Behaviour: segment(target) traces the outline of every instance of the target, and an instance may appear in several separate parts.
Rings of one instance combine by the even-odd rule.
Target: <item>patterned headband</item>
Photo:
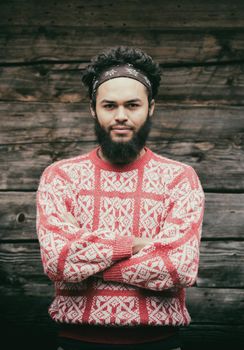
[[[134,79],[142,83],[147,88],[149,92],[149,96],[153,95],[152,94],[152,89],[151,84],[148,78],[139,70],[135,68],[134,68],[132,64],[127,64],[125,65],[119,65],[111,67],[103,72],[101,74],[99,77],[95,77],[93,81],[93,96],[95,95],[98,88],[101,84],[108,80],[120,77],[126,77]]]

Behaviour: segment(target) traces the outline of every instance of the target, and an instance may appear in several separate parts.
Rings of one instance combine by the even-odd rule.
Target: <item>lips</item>
[[[132,129],[132,128],[121,126],[116,126],[111,128],[112,132],[114,132],[114,133],[122,135],[125,134],[125,135],[129,133]]]
[[[131,130],[131,128],[129,127],[119,126],[115,126],[111,128],[113,129],[111,130]]]

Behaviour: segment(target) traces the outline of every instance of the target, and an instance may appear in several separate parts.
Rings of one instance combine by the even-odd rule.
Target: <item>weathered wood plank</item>
[[[197,288],[189,288],[187,291],[187,303],[189,311],[192,317],[193,322],[201,323],[230,324],[243,324],[244,306],[244,289],[233,289]]]
[[[226,288],[233,286],[234,287],[244,287],[244,242],[235,242],[231,241],[221,242],[207,242],[205,241],[201,243],[200,254],[200,259],[199,272],[197,282],[198,287],[218,287],[220,286]]]
[[[11,2],[11,6],[6,2],[1,2],[2,24],[15,25],[46,25],[61,26],[65,23],[66,26],[100,27],[123,28],[127,27],[140,28],[145,26],[149,29],[156,28],[222,28],[239,28],[244,26],[244,8],[242,0],[236,0],[231,2],[221,1],[223,2],[207,0],[203,2],[196,2],[193,0],[185,0],[182,4],[175,1],[158,0],[150,1],[143,1],[137,0],[126,2],[120,0],[115,2],[108,0],[101,1],[97,0],[90,0],[89,2],[82,0],[75,0],[68,2],[64,0],[57,1],[40,2],[32,1],[16,0]]]
[[[203,223],[202,238],[204,239],[243,239],[244,219],[244,194],[230,194],[206,193],[205,210]],[[5,240],[9,241],[14,240],[25,240],[36,239],[36,193],[26,192],[0,192],[0,201],[1,205],[0,218],[0,240]],[[208,250],[206,250],[206,254],[208,254]],[[230,247],[233,245],[230,242]],[[228,242],[227,245],[226,250],[228,247]]]
[[[21,103],[9,103],[0,103],[1,126],[0,131],[0,144],[8,144],[38,142],[56,142],[95,141],[95,137],[93,129],[93,120],[90,115],[88,103]],[[152,119],[153,125],[149,138],[160,142],[165,141],[173,141],[182,142],[193,141],[198,142],[200,147],[202,142],[207,142],[203,148],[209,149],[214,148],[214,143],[222,139],[229,139],[233,144],[233,148],[239,149],[243,144],[244,124],[243,112],[244,114],[244,107],[230,106],[200,106],[196,105],[188,106],[180,104],[173,105],[160,102],[156,106],[155,114]]]
[[[242,191],[244,188],[244,158],[243,145],[237,145],[233,142],[227,139],[221,139],[214,142],[202,141],[204,142],[176,142],[155,140],[157,141],[148,140],[147,146],[157,153],[169,158],[183,162],[194,167],[198,174],[202,183],[204,189],[210,191],[224,191],[229,190]],[[30,144],[0,145],[0,190],[35,190],[37,186],[40,176],[45,167],[54,161],[65,158],[69,158],[78,155],[86,153],[95,147],[96,143],[78,142],[74,143],[64,142],[56,143]],[[49,138],[52,138],[52,130],[50,130]],[[69,130],[73,132],[73,128]]]
[[[243,29],[214,30],[202,31],[178,29],[171,30],[157,29],[148,30],[143,28],[131,29],[127,28],[114,30],[99,27],[99,29],[88,27],[67,27],[64,22],[63,26],[56,27],[54,26],[0,26],[0,63],[11,63],[47,61],[89,61],[91,57],[97,54],[105,48],[118,45],[118,44],[127,46],[138,47],[147,52],[156,60],[161,64],[170,63],[181,64],[195,62],[193,63],[219,62],[241,60],[244,58],[244,36]]]
[[[228,194],[206,193],[205,207],[203,225],[203,238],[229,238],[231,239],[239,237],[241,239],[243,238],[244,220],[244,194]]]
[[[162,77],[159,90],[158,101],[191,104],[202,104],[206,105],[213,104],[234,104],[243,105],[244,89],[244,63],[238,63],[235,64],[186,66],[180,67],[166,67],[162,69]],[[86,65],[85,63],[39,63],[34,65],[29,65],[5,66],[0,68],[0,100],[6,101],[41,102],[78,102],[87,101],[87,93],[81,82],[81,75],[83,70]]]
[[[51,283],[44,274],[41,262],[39,244],[37,243],[23,243],[1,243],[0,248],[1,276],[2,285],[8,295],[12,293],[11,290],[15,293],[15,287],[17,287],[27,295],[35,295],[39,293],[42,295],[48,292],[48,287]],[[203,241],[200,248],[200,261],[197,285],[202,288],[208,287],[229,288],[244,288],[244,242],[224,241],[217,242]],[[49,293],[53,292],[51,287]]]

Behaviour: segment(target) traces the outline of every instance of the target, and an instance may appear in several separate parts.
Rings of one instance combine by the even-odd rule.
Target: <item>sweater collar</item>
[[[95,165],[102,169],[117,172],[123,172],[133,170],[142,167],[151,158],[152,152],[148,147],[144,147],[145,153],[139,158],[128,164],[124,165],[115,165],[109,162],[102,159],[98,156],[98,151],[100,147],[101,146],[97,146],[96,148],[91,151],[90,155],[91,159]]]

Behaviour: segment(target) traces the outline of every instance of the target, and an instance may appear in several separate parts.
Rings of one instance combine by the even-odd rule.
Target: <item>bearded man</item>
[[[155,107],[155,100],[160,82],[160,69],[150,56],[138,49],[125,47],[114,47],[93,58],[85,70],[82,79],[89,92],[91,115],[94,119],[94,128],[98,143],[97,147],[85,154],[56,162],[47,167],[41,177],[37,193],[37,229],[44,271],[55,284],[55,297],[49,309],[52,319],[59,324],[59,350],[92,349],[180,349],[179,327],[188,325],[191,319],[185,304],[185,289],[194,285],[197,277],[199,261],[199,249],[204,208],[204,193],[197,175],[191,166],[165,157],[154,152],[146,146]]]

